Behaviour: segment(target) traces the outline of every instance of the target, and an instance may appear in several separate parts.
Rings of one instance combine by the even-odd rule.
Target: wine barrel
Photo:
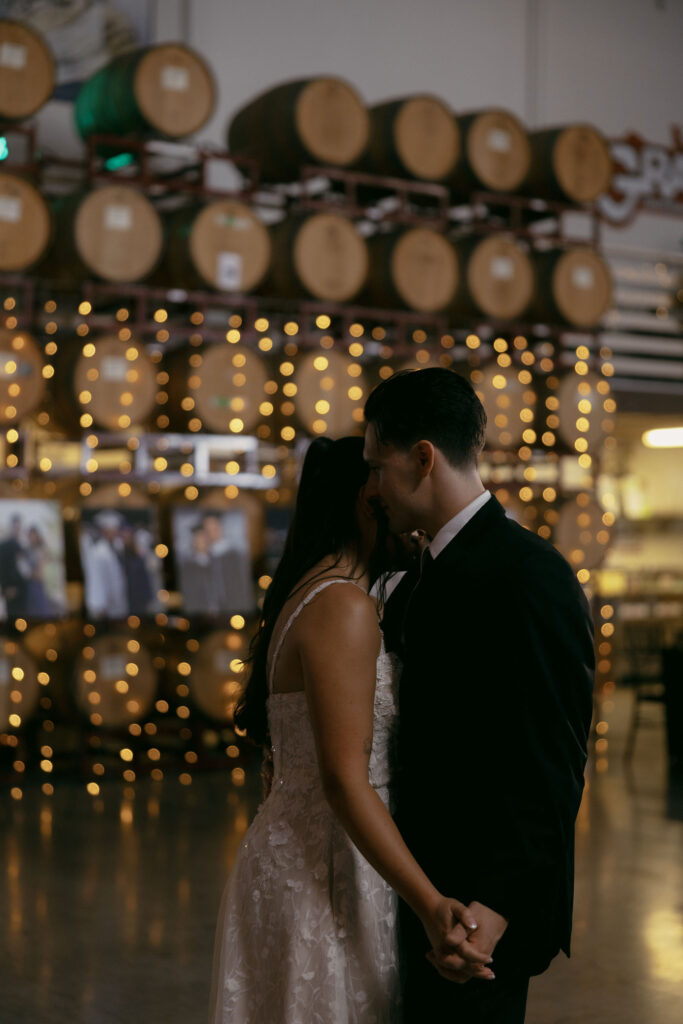
[[[609,189],[612,175],[612,159],[607,142],[597,129],[587,124],[574,124],[531,133],[529,137],[531,148],[531,167],[525,186],[526,190],[535,196],[555,200],[566,200],[573,203],[590,203]]]
[[[349,167],[357,162],[367,146],[370,128],[370,120],[365,105],[353,87],[341,79],[328,76],[285,83],[270,89],[242,108],[233,118],[228,129],[228,146],[233,154],[258,159],[262,179],[270,181],[286,181],[297,177],[302,163]]]
[[[488,449],[493,450],[507,449],[518,446],[523,439],[523,434],[533,421],[537,397],[536,392],[519,381],[517,371],[513,366],[504,368],[492,362],[481,371],[474,386],[477,395],[484,406],[487,415],[486,444]]]
[[[371,134],[365,165],[375,173],[385,175],[405,175],[426,181],[443,182],[450,178],[458,160],[460,149],[460,132],[452,112],[442,100],[432,95],[418,95],[381,104],[370,109]]]
[[[144,719],[150,712],[157,690],[157,674],[150,654],[132,634],[115,633],[96,637],[85,646],[77,659],[74,686],[74,698],[79,711],[93,722],[93,714],[99,717],[94,723],[109,728],[119,728]]]
[[[51,235],[51,219],[49,207],[36,188],[23,178],[11,173],[0,172],[0,272],[20,272],[26,270],[39,261],[48,247]]]
[[[577,327],[590,327],[598,324],[609,307],[611,300],[611,276],[606,263],[593,248],[578,246],[568,250],[553,250],[534,254],[537,284],[533,305],[533,312],[537,319],[553,322],[558,320],[567,322]]]
[[[338,214],[323,212],[300,218],[287,218],[271,228],[273,245],[270,284],[277,295],[292,298],[307,294],[322,300],[342,303],[353,299],[364,285],[368,270],[368,253],[366,243],[351,220]]]
[[[31,116],[49,99],[53,92],[55,80],[55,68],[51,53],[43,38],[25,24],[6,19],[0,19],[0,119],[20,120]]]
[[[474,190],[483,189],[487,191],[509,193],[516,191],[521,187],[529,171],[531,159],[531,149],[525,128],[513,114],[503,110],[488,110],[458,116],[456,120],[460,130],[462,143],[461,156],[453,178],[454,191],[465,195]]]
[[[201,638],[197,652],[191,657],[190,696],[194,705],[209,718],[218,723],[231,724],[235,707],[242,692],[242,662],[248,652],[247,637],[243,631],[216,630]]]
[[[326,351],[311,351],[298,359],[293,379],[297,388],[296,411],[298,418],[308,431],[316,435],[325,434],[332,437],[340,437],[357,431],[363,420],[363,408],[369,389],[361,366],[349,356],[333,350]]]
[[[271,255],[271,242],[268,230],[245,204],[232,200],[220,200],[209,203],[201,208],[191,207],[179,211],[170,218],[168,223],[165,271],[172,276],[174,286],[188,288],[209,286],[218,290],[233,292],[250,292],[262,282],[269,268]]]
[[[37,678],[37,667],[32,657],[12,638],[2,637],[0,641],[0,731],[5,732],[9,729],[15,730],[24,726],[36,712],[40,695],[40,685]]]
[[[494,234],[486,236],[469,236],[456,242],[456,248],[464,270],[460,278],[460,284],[454,305],[457,311],[468,313],[477,312],[493,319],[516,319],[522,316],[531,301],[534,290],[534,276],[532,263],[525,251],[513,240],[503,235]]]
[[[605,557],[610,538],[610,534],[603,522],[604,511],[596,501],[590,499],[584,494],[579,494],[576,498],[568,500],[561,506],[557,523],[554,531],[553,542],[575,570],[597,568]]]
[[[76,125],[84,141],[94,134],[128,135],[157,134],[171,138],[181,138],[199,130],[208,119],[214,106],[215,92],[211,71],[199,55],[181,43],[167,43],[140,49],[117,57],[84,83],[77,96],[75,107]]]
[[[160,260],[163,247],[163,231],[161,220],[154,207],[142,192],[132,186],[115,184],[94,189],[84,194],[80,192],[54,201],[53,212],[56,226],[55,241],[42,269],[46,275],[60,282],[80,282],[85,274],[93,273],[107,281],[114,283],[138,282],[148,276]]]
[[[123,341],[115,335],[105,334],[83,340],[78,339],[61,347],[58,355],[53,392],[55,418],[69,427],[75,426],[82,413],[89,413],[95,426],[114,431],[145,423],[150,417],[156,406],[156,369],[140,342],[134,339]]]
[[[45,379],[42,373],[44,362],[42,354],[35,340],[27,331],[11,331],[0,328],[0,424],[4,425],[20,421],[36,409],[42,402],[45,391]]]
[[[262,417],[260,405],[269,398],[264,388],[270,375],[262,357],[244,346],[222,343],[180,350],[169,359],[169,389],[171,413],[178,422],[196,417],[201,420],[203,429],[223,434],[251,432]]]
[[[559,404],[557,412],[558,432],[565,443],[575,451],[600,450],[605,439],[614,429],[614,416],[604,408],[606,403],[608,408],[613,407],[608,380],[598,373],[591,371],[582,376],[572,371],[563,376],[555,393]]]
[[[370,302],[382,306],[400,306],[426,313],[439,312],[450,305],[456,293],[459,275],[457,255],[450,241],[432,228],[413,227],[386,234],[378,234],[369,239],[371,258],[367,294]]]

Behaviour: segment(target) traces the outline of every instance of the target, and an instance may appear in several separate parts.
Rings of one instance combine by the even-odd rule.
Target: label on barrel
[[[127,372],[130,367],[130,363],[125,358],[114,356],[105,356],[102,360],[101,369],[102,379],[109,381],[125,381]]]
[[[241,254],[232,252],[218,252],[216,259],[216,287],[222,290],[233,291],[239,290],[242,285],[243,259]]]
[[[166,90],[177,92],[184,92],[189,89],[190,81],[190,75],[188,69],[182,66],[170,65],[166,65],[161,70],[161,87]]]
[[[487,134],[487,144],[490,149],[496,152],[503,153],[509,152],[511,148],[511,137],[509,132],[500,128],[490,130]]]
[[[219,673],[226,673],[230,672],[230,665],[232,658],[232,654],[226,650],[217,650],[214,655],[213,662],[214,670]]]
[[[99,674],[107,680],[116,679],[120,678],[125,679],[126,675],[126,657],[120,654],[114,653],[112,654],[102,655],[99,660]]]
[[[588,290],[594,287],[595,281],[595,275],[593,269],[588,266],[585,265],[581,266],[577,266],[572,269],[572,283],[575,288],[583,290]]]
[[[21,70],[26,66],[27,60],[27,47],[22,45],[8,42],[3,42],[0,46],[0,66],[16,70]]]
[[[504,256],[496,256],[491,261],[490,267],[492,277],[497,280],[510,280],[514,278],[514,264],[511,258]]]
[[[106,230],[129,231],[133,225],[133,212],[130,206],[119,204],[107,204],[104,211],[104,226]]]
[[[18,197],[6,195],[0,195],[0,220],[10,223],[16,223],[20,222],[22,215],[22,199]]]

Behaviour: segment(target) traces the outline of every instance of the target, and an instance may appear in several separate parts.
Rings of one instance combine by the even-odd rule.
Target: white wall
[[[217,76],[220,95],[217,112],[201,136],[219,139],[230,114],[269,84],[287,78],[326,73],[338,74],[354,82],[368,103],[421,90],[436,92],[459,112],[496,104],[512,109],[531,126],[587,119],[612,136],[633,128],[654,141],[668,142],[670,125],[681,120],[681,43],[683,39],[683,0],[188,0],[189,43],[207,57]],[[161,0],[157,22],[159,37],[168,38],[181,27],[182,0]]]

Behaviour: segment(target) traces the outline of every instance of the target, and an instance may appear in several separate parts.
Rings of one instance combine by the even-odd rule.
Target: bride
[[[394,656],[385,653],[375,601],[368,594],[380,548],[377,519],[364,494],[369,470],[362,459],[363,439],[315,439],[305,457],[294,516],[285,550],[265,598],[261,623],[253,644],[249,682],[235,722],[272,757],[272,786],[240,847],[219,915],[212,990],[211,1023],[218,1024],[395,1024],[400,1018],[400,990],[396,908],[397,895],[405,900],[420,918],[433,949],[439,949],[457,919],[469,929],[477,926],[465,906],[435,890],[407,848],[390,814],[390,758],[399,671]],[[474,977],[491,978],[487,958],[466,941],[460,947]]]

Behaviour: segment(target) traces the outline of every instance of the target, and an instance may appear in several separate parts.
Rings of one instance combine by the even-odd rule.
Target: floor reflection
[[[215,919],[223,887],[239,843],[259,798],[259,781],[254,772],[243,787],[235,790],[226,775],[198,776],[189,788],[167,778],[161,783],[140,781],[134,789],[103,786],[95,799],[80,785],[60,784],[51,798],[28,789],[19,803],[2,794],[0,832],[2,914],[0,948],[6,975],[0,1020],[26,1024],[205,1024]],[[683,790],[668,785],[662,748],[663,734],[659,721],[641,730],[631,771],[624,771],[620,755],[629,701],[621,695],[610,715],[609,762],[603,747],[591,767],[577,830],[577,874],[574,952],[571,962],[561,957],[532,986],[527,1024],[679,1024],[683,977]]]

